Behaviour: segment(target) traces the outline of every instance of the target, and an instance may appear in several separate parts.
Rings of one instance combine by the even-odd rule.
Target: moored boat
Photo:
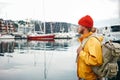
[[[14,39],[16,37],[8,34],[1,35],[0,33],[0,39]]]
[[[53,34],[39,34],[35,33],[37,34],[32,34],[27,36],[27,39],[30,40],[34,40],[45,41],[49,41],[54,40],[55,35]]]

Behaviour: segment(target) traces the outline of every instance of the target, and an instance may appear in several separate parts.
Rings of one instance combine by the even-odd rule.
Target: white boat
[[[71,39],[73,36],[69,33],[54,33],[55,35],[55,39]]]
[[[114,26],[105,27],[100,29],[101,33],[104,37],[105,41],[109,41],[109,40],[113,41],[120,42],[120,25],[112,25]]]
[[[8,34],[2,35],[0,33],[0,39],[14,39],[16,37]]]
[[[10,39],[0,38],[0,42],[15,42],[15,39]]]

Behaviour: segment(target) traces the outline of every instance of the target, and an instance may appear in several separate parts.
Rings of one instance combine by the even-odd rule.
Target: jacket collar
[[[93,34],[94,33],[90,32],[89,33],[82,35],[79,39],[80,43],[81,42],[86,38]]]

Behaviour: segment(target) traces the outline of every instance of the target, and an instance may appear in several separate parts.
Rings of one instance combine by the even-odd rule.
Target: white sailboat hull
[[[15,37],[16,36],[8,35],[0,35],[0,39],[14,39]]]

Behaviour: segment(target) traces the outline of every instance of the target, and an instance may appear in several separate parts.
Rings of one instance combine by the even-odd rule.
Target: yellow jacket
[[[98,66],[102,64],[102,52],[101,45],[100,41],[95,38],[96,37],[91,37],[87,42],[84,47],[84,48],[80,53],[79,58],[78,56],[77,69],[77,73],[78,77],[82,78],[86,80],[96,80],[96,76],[97,77],[93,71],[92,72],[91,66]],[[100,36],[100,40],[103,40],[101,38]]]

